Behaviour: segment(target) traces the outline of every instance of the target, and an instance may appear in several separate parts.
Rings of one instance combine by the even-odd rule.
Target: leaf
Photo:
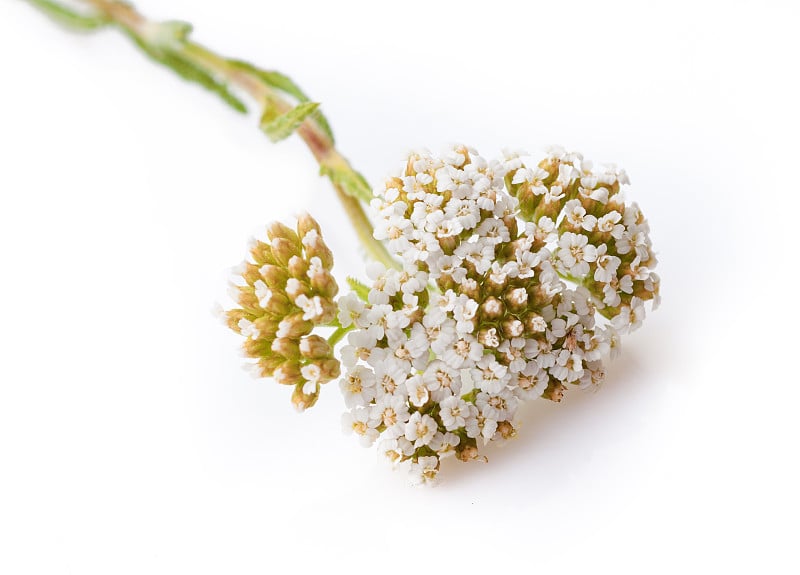
[[[354,293],[361,299],[366,302],[368,302],[369,288],[358,280],[352,277],[347,277],[346,280],[349,286]]]
[[[267,85],[280,91],[294,98],[300,103],[309,102],[309,98],[293,80],[281,72],[264,70],[257,67],[245,61],[239,60],[229,60],[229,64],[233,67],[241,69],[256,76]],[[316,110],[313,115],[313,119],[319,127],[333,143],[334,137],[329,123],[320,110]]]
[[[88,16],[72,10],[60,4],[47,0],[26,0],[31,4],[39,9],[53,19],[62,24],[77,30],[88,31],[92,31],[111,24],[107,18],[100,16]]]
[[[164,50],[157,50],[145,44],[142,40],[132,33],[127,32],[131,39],[142,51],[155,61],[171,69],[184,79],[197,84],[216,94],[225,102],[238,112],[246,113],[247,109],[244,103],[233,94],[225,83],[218,80],[212,75],[189,60],[177,53]]]
[[[346,194],[362,201],[368,204],[373,198],[373,193],[371,188],[365,178],[345,163],[341,166],[322,165],[320,169],[320,174],[329,178],[334,185],[341,187]]]
[[[314,102],[303,102],[285,113],[280,115],[275,116],[272,107],[268,106],[264,116],[262,116],[261,128],[274,143],[280,141],[291,135],[305,120],[310,115],[318,108],[319,104]]]

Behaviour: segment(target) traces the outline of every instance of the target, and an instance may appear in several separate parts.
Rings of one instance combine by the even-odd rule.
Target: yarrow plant
[[[291,227],[275,221],[262,238],[253,240],[248,257],[237,270],[231,289],[236,305],[224,313],[226,324],[244,339],[243,348],[255,375],[292,387],[291,402],[300,412],[315,405],[323,385],[336,379],[345,404],[342,427],[366,447],[378,443],[378,453],[393,465],[407,467],[417,482],[430,483],[437,479],[442,459],[452,456],[461,461],[485,460],[485,445],[515,437],[520,403],[539,398],[559,402],[568,389],[597,387],[604,378],[604,361],[620,352],[620,337],[639,328],[645,316],[645,303],[659,304],[659,282],[647,223],[636,203],[626,203],[622,189],[629,184],[627,174],[612,165],[596,168],[580,154],[553,147],[538,161],[521,152],[505,151],[499,159],[486,160],[475,149],[456,144],[437,156],[425,151],[411,152],[400,171],[373,190],[336,149],[327,119],[288,76],[216,54],[189,40],[191,28],[186,23],[149,21],[128,4],[107,0],[86,0],[89,10],[78,10],[46,0],[31,2],[65,24],[84,29],[119,27],[151,58],[215,93],[240,113],[247,109],[238,93],[245,93],[260,109],[262,130],[275,142],[297,132],[319,162],[321,174],[328,177],[368,255],[362,280],[347,278],[350,290],[342,296],[332,272],[334,259],[318,223],[306,213]]]

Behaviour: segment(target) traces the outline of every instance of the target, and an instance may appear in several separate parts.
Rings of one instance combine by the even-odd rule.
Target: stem
[[[352,326],[348,328],[339,327],[335,330],[327,340],[327,343],[333,348],[346,334],[354,329],[355,326]]]
[[[279,113],[285,113],[294,106],[252,71],[235,65],[232,61],[215,53],[199,44],[183,39],[179,39],[167,45],[169,52],[182,58],[216,78],[247,93],[255,102],[264,108],[270,106]],[[158,38],[158,33],[165,25],[147,19],[129,4],[113,0],[82,0],[91,6],[103,20],[115,25],[132,38],[142,49],[158,53],[166,48],[158,42],[163,42],[163,38]],[[389,267],[399,267],[397,261],[389,254],[384,245],[373,237],[373,227],[358,198],[348,194],[342,184],[331,178],[333,186],[358,237],[369,256]],[[360,178],[347,161],[336,149],[332,140],[312,118],[307,118],[296,130],[319,164],[321,169],[334,168],[339,171]]]

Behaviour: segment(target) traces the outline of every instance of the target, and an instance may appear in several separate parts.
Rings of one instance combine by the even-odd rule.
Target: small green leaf
[[[322,165],[320,169],[320,174],[329,178],[334,185],[341,187],[345,193],[362,201],[368,203],[373,199],[373,193],[371,188],[365,178],[359,173],[352,169],[348,164],[341,166]]]
[[[257,67],[245,61],[237,60],[229,60],[229,64],[234,67],[241,69],[256,76],[267,85],[280,91],[296,99],[298,103],[302,103],[310,101],[308,97],[296,83],[290,78],[281,72],[264,70]],[[326,134],[332,143],[334,142],[334,137],[328,121],[320,110],[316,110],[312,117],[321,130]]]
[[[364,284],[352,277],[347,277],[346,280],[349,286],[354,293],[361,299],[366,302],[368,302],[368,297],[370,289]]]
[[[88,31],[92,31],[107,25],[111,22],[105,17],[84,15],[58,3],[47,0],[26,0],[31,4],[39,9],[50,17],[62,24],[77,30]]]
[[[303,102],[285,113],[275,116],[272,106],[267,105],[267,110],[262,118],[261,128],[274,143],[280,141],[291,135],[305,120],[310,115],[318,108],[319,104],[314,102]]]

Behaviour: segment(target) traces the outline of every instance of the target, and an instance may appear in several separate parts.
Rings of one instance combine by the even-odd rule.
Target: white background
[[[0,1],[0,310],[0,572],[9,574],[250,573],[293,572],[302,566],[329,573],[340,567],[351,573],[522,573],[797,572],[798,502],[797,250],[798,208],[798,15],[794,2],[402,2],[141,1],[138,6],[154,17],[190,20],[201,43],[290,74],[325,108],[342,151],[373,182],[399,167],[407,149],[462,141],[493,157],[505,146],[537,152],[553,142],[626,167],[633,183],[629,192],[649,217],[663,280],[663,305],[625,345],[599,393],[570,393],[561,405],[541,401],[524,408],[520,437],[506,448],[490,450],[488,465],[445,465],[438,488],[413,488],[340,430],[341,397],[331,383],[316,408],[299,416],[290,408],[288,388],[252,379],[239,368],[238,341],[209,311],[225,297],[227,269],[242,260],[247,240],[269,221],[311,209],[337,255],[337,276],[364,275],[358,248],[328,185],[297,137],[274,146],[255,129],[255,119],[236,116],[212,96],[158,69],[112,31],[86,37],[64,32],[19,0]]]

